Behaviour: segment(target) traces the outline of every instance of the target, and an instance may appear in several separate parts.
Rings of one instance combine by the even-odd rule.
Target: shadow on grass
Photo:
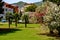
[[[0,24],[1,27],[3,24]]]
[[[53,34],[47,33],[40,33],[37,35],[45,35],[49,37],[55,37],[56,40],[60,40],[60,35]]]
[[[21,29],[16,29],[12,28],[8,29],[10,28],[0,28],[0,35],[5,35],[9,33],[13,33],[17,31],[21,31]]]
[[[45,35],[51,37],[60,37],[60,35],[56,34],[44,33],[38,33],[38,35]]]

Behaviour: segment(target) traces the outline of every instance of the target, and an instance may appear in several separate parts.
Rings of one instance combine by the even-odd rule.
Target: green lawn
[[[40,24],[27,24],[28,27],[27,28],[24,28],[24,24],[18,24],[18,28],[19,30],[16,30],[14,29],[14,31],[12,30],[10,32],[7,32],[8,30],[7,31],[2,31],[2,33],[0,32],[0,40],[56,40],[56,38],[55,37],[46,36],[46,35],[38,35],[39,32],[37,29],[39,29],[40,28]],[[0,24],[0,28],[8,28],[8,24]],[[11,25],[11,28],[15,28],[14,24]],[[1,30],[0,31],[1,31]]]

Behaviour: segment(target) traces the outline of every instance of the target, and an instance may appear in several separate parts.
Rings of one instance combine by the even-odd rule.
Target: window
[[[6,10],[7,12],[7,9]]]

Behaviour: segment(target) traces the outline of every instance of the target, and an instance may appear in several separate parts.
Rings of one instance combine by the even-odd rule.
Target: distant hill
[[[14,3],[12,4],[19,6],[20,7],[24,7],[22,6],[26,3],[21,1],[20,2]]]
[[[34,4],[38,6],[40,6],[42,4],[42,0],[41,2],[35,2]]]
[[[23,5],[27,2],[19,1],[21,2],[14,3],[12,4],[19,6],[20,8],[24,6]],[[42,2],[35,2],[34,4],[38,5],[37,6],[41,5]]]

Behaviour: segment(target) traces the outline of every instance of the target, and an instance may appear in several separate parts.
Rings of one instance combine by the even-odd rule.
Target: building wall
[[[6,14],[8,12],[13,13],[13,9],[11,8],[7,8],[9,7],[4,6],[4,14]]]
[[[5,4],[4,6],[6,7],[3,9],[7,9],[8,12],[17,13],[19,12],[18,6],[6,3]]]
[[[3,9],[4,9],[3,13],[5,14],[0,14],[1,17],[2,15],[4,20],[7,12],[14,13],[19,13],[19,9],[18,6],[6,3],[4,3]]]

